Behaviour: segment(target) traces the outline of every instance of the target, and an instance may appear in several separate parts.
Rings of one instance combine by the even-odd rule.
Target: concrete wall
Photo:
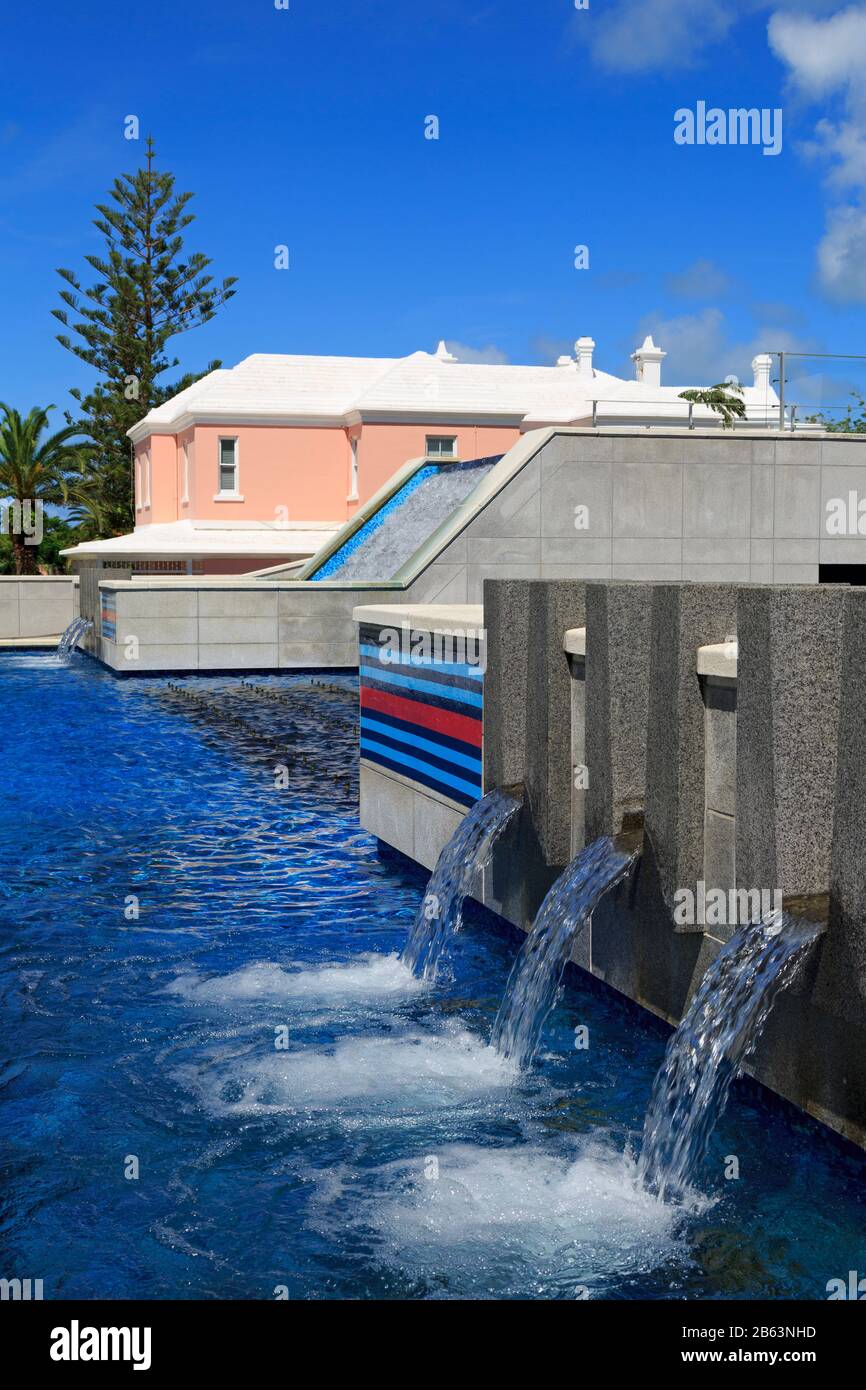
[[[485,578],[560,578],[815,583],[819,564],[866,564],[866,535],[831,535],[828,505],[853,493],[866,501],[866,439],[854,436],[789,436],[767,431],[730,435],[700,431],[565,431],[551,433],[511,478],[506,488],[483,508],[432,564],[447,582],[440,601],[480,603]],[[524,450],[533,436],[527,435],[519,447]]]
[[[335,584],[260,581],[271,593],[270,601],[226,600],[221,613],[218,600],[134,603],[128,615],[138,621],[150,620],[144,669],[210,670],[218,658],[226,668],[352,665],[356,660],[352,608],[371,596],[392,604],[477,604],[487,579],[529,579],[697,581],[725,584],[815,583],[821,564],[866,564],[866,535],[836,535],[828,508],[854,498],[866,499],[866,440],[850,435],[783,435],[766,431],[687,431],[681,430],[543,430],[522,436],[463,506],[445,521],[394,581],[357,590]],[[212,581],[175,580],[176,592],[210,594]],[[199,616],[208,620],[200,633],[188,621]],[[237,618],[256,620],[246,633]],[[143,593],[154,587],[142,581],[135,586]],[[103,659],[116,666],[109,646]],[[160,634],[160,617],[171,621]],[[221,631],[212,620],[226,619]]]
[[[116,612],[113,635],[103,625],[100,637],[100,659],[119,674],[130,675],[161,671],[277,670],[310,667],[354,667],[357,663],[357,638],[352,616],[353,605],[377,593],[334,591],[321,585],[277,587],[250,581],[196,583],[163,581],[102,582],[102,607],[112,603]]]
[[[36,576],[24,578],[15,576],[0,576],[0,640],[60,635],[77,614],[78,594],[76,581],[70,576]]]

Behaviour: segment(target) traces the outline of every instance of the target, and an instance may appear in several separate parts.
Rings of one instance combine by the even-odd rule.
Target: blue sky
[[[440,337],[491,360],[549,361],[584,333],[597,339],[596,364],[629,375],[628,355],[649,330],[669,353],[662,380],[687,384],[743,373],[758,348],[866,353],[866,6],[795,0],[592,0],[580,11],[571,0],[445,0],[410,7],[405,0],[291,0],[287,11],[268,0],[155,0],[135,6],[92,0],[83,7],[27,7],[5,22],[4,86],[0,102],[0,295],[5,323],[0,346],[0,398],[18,405],[68,401],[69,386],[89,383],[89,372],[54,341],[59,265],[81,270],[83,254],[100,249],[90,218],[116,174],[138,164],[144,144],[124,140],[124,117],[134,113],[156,140],[160,163],[196,194],[187,246],[212,255],[215,275],[238,275],[238,294],[210,325],[177,341],[183,369],[201,368],[214,356],[230,365],[253,351],[389,355],[434,348]],[[678,146],[673,139],[675,110],[711,106],[783,109],[784,144],[777,158],[754,146]],[[846,367],[829,385],[810,362],[801,400],[837,399],[862,374]],[[274,246],[289,246],[291,269],[274,270]],[[573,268],[575,245],[590,247],[590,270]],[[439,140],[423,137],[429,114],[439,117]]]

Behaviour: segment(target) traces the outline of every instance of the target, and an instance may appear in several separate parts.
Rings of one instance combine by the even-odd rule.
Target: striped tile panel
[[[101,630],[102,636],[116,643],[116,601],[114,597],[102,594],[101,599]]]
[[[425,661],[405,648],[398,654],[382,643],[380,629],[361,626],[359,659],[361,759],[395,772],[469,807],[482,796],[482,747],[483,675],[478,661],[479,643],[474,639],[467,643],[466,662]]]

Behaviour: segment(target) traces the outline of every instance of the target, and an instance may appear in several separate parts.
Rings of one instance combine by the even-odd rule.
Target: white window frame
[[[354,502],[359,500],[359,461],[358,456],[360,440],[356,437],[350,439],[350,470],[349,489],[347,501]]]
[[[243,502],[244,498],[240,491],[240,453],[238,436],[220,435],[217,442],[218,446],[217,455],[217,477],[218,489],[213,498],[214,502]],[[223,490],[221,486],[222,458],[222,446],[224,442],[231,442],[234,446],[234,460],[235,488],[231,491]]]
[[[151,454],[150,449],[146,449],[142,457],[143,488],[142,509],[147,510],[151,508]]]
[[[439,460],[454,461],[458,459],[458,436],[427,435],[425,439],[425,458],[432,460]],[[452,453],[446,453],[439,451],[431,451],[431,442],[437,442],[441,443],[449,439],[452,443]]]
[[[189,489],[190,487],[190,473],[189,442],[187,441],[182,446],[182,486],[181,505],[189,505],[190,497]]]
[[[134,462],[134,475],[135,505],[136,511],[141,511],[143,507],[142,464],[142,455],[135,455]]]

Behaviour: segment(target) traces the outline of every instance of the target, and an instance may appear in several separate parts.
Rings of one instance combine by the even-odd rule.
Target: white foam
[[[424,987],[395,954],[366,953],[345,964],[337,963],[311,968],[287,970],[275,963],[259,962],[227,975],[204,979],[195,975],[180,976],[172,987],[173,991],[194,1002],[224,1005],[254,1001],[288,1001],[318,1005],[331,1002],[338,1004],[369,1001],[373,1003],[404,998],[420,993]]]
[[[330,1119],[356,1124],[358,1118],[384,1108],[398,1121],[420,1111],[459,1105],[511,1085],[516,1078],[515,1069],[476,1037],[451,1021],[439,1032],[427,1033],[405,1028],[389,1036],[347,1038],[328,1049],[310,1048],[220,1063],[181,1074],[181,1079],[194,1087],[207,1107],[220,1113],[314,1112],[328,1110]]]
[[[535,1294],[582,1296],[604,1294],[604,1279],[653,1270],[682,1253],[675,1229],[683,1220],[683,1209],[664,1206],[637,1184],[634,1161],[593,1139],[576,1155],[562,1156],[530,1143],[507,1149],[454,1144],[378,1171],[378,1191],[354,1194],[352,1224],[374,1229],[382,1245],[378,1257],[406,1274],[445,1283],[452,1293],[499,1297]],[[338,1201],[336,1213],[324,1183],[312,1219],[325,1228],[345,1224],[347,1211]],[[438,1167],[438,1176],[427,1178],[433,1159]]]

